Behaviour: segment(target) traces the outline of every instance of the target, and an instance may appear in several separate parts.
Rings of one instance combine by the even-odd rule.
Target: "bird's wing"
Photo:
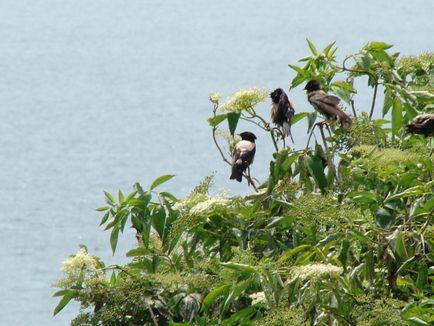
[[[245,165],[246,167],[252,163],[253,161],[254,156],[256,148],[254,143],[249,141],[243,140],[242,140],[236,144],[234,151],[233,160],[233,164],[240,165]]]
[[[338,115],[337,111],[341,111],[338,106],[340,100],[337,96],[329,95],[322,91],[316,91],[310,93],[308,98],[309,102],[313,105],[316,110],[330,118],[334,118]]]
[[[295,111],[292,105],[288,99],[288,106],[286,114],[286,116],[289,122],[291,122],[291,120],[295,113]]]

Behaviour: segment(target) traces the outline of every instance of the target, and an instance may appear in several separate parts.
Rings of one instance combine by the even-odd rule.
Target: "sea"
[[[219,92],[223,101],[236,90],[254,87],[270,90],[279,87],[287,90],[295,73],[287,66],[310,53],[305,39],[312,41],[319,50],[336,40],[338,61],[371,41],[381,41],[395,45],[391,50],[408,55],[434,51],[434,0],[395,1],[377,0],[354,1],[250,0],[230,1],[189,0],[185,1],[125,0],[0,0],[0,325],[67,325],[79,313],[79,305],[73,302],[53,318],[53,310],[60,298],[53,298],[53,282],[63,276],[60,269],[63,261],[85,244],[91,254],[101,257],[106,263],[126,263],[125,252],[134,246],[134,235],[127,229],[122,236],[115,256],[111,253],[108,233],[98,226],[102,214],[94,209],[104,205],[103,191],[130,193],[135,181],[146,187],[158,176],[171,173],[177,176],[159,188],[183,199],[206,175],[215,175],[211,193],[225,191],[233,195],[244,195],[253,191],[246,186],[229,179],[230,169],[222,160],[213,143],[207,119],[212,115],[212,106],[208,99],[209,92]],[[252,166],[252,174],[261,181],[266,178],[272,153],[272,144],[268,134],[242,122],[236,131],[252,130],[258,135],[256,158]],[[301,86],[288,93],[297,112],[312,111]],[[362,80],[355,107],[360,111],[368,110],[372,93]],[[306,126],[300,123],[294,126],[295,148],[302,148],[307,143]],[[258,113],[269,118],[269,100],[257,107]]]

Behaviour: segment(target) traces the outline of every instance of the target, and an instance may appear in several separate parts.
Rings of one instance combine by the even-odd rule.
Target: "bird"
[[[309,80],[304,89],[307,91],[307,95],[309,103],[314,107],[314,109],[323,115],[328,119],[332,120],[336,120],[338,119],[344,129],[350,126],[352,122],[350,117],[339,107],[340,99],[336,96],[327,94],[325,91],[321,90],[321,84],[316,80]]]
[[[241,140],[235,146],[232,156],[232,169],[230,179],[234,179],[241,183],[242,180],[243,173],[252,163],[255,155],[256,147],[255,142],[256,136],[252,132],[246,131],[239,134]]]
[[[293,143],[294,143],[291,132],[291,120],[295,113],[295,111],[287,95],[282,88],[278,88],[269,94],[272,100],[271,115],[271,119],[274,124],[282,128],[282,138],[290,136]]]
[[[434,114],[421,114],[416,116],[416,117],[412,122],[407,125],[407,128],[408,132],[418,134],[422,134],[426,137],[434,136]]]

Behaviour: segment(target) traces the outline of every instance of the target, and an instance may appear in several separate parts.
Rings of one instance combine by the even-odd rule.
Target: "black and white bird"
[[[306,85],[304,89],[307,91],[307,95],[309,103],[313,106],[315,110],[326,117],[326,119],[334,120],[338,120],[343,128],[346,128],[350,126],[352,122],[350,117],[339,107],[340,99],[336,96],[327,94],[325,91],[321,90],[321,84],[316,80],[310,80]]]
[[[241,140],[235,146],[232,156],[232,171],[230,179],[235,179],[239,182],[243,181],[242,180],[243,172],[252,164],[254,157],[256,149],[255,141],[256,137],[252,132],[245,131],[239,134]]]
[[[411,133],[419,134],[423,134],[426,137],[434,136],[434,114],[420,114],[410,123],[407,126],[407,130]]]
[[[290,136],[293,143],[294,142],[292,137],[291,130],[291,120],[295,113],[295,111],[286,93],[280,88],[278,88],[269,94],[272,100],[271,115],[271,119],[274,124],[282,128],[282,133],[283,137]]]

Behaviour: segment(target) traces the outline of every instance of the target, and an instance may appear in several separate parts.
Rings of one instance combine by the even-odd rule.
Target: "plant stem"
[[[371,108],[369,116],[369,120],[371,120],[374,112],[376,99],[378,87],[378,81],[376,78],[375,80],[374,92],[373,96]]]
[[[325,136],[322,126],[318,125],[324,145],[324,147],[326,151],[327,159],[329,164],[329,168],[332,169],[333,174],[339,186],[341,183],[337,174],[337,172],[334,164],[331,157],[330,153]]]
[[[232,166],[231,162],[226,158],[222,150],[217,141],[216,136],[217,127],[215,125],[212,130],[212,134],[213,140],[224,162],[228,163],[227,164]],[[215,117],[218,106],[219,105],[215,104],[213,110],[213,116]]]
[[[148,309],[151,316],[151,318],[153,322],[154,326],[158,326],[159,325],[153,312],[151,307],[149,306],[151,305],[148,305]]]

